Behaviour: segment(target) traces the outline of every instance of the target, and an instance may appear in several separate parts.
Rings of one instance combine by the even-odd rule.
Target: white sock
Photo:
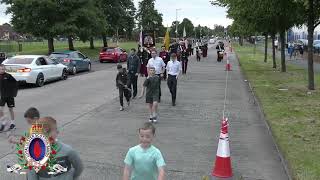
[[[157,113],[155,112],[153,112],[153,117],[156,117],[157,115]]]
[[[148,116],[151,118],[153,118],[153,115],[151,114]]]
[[[14,120],[12,120],[11,119],[10,124],[14,124]]]

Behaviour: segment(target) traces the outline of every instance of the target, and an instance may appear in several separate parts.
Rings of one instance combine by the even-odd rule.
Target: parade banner
[[[154,32],[152,31],[144,31],[143,34],[143,46],[149,48],[154,47],[155,45],[155,39]]]

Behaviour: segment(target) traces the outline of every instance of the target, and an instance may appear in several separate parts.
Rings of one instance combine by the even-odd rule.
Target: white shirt
[[[180,62],[176,60],[174,61],[170,60],[167,65],[166,70],[167,68],[167,73],[174,76],[179,75],[180,71],[182,71],[182,67]]]
[[[278,46],[278,40],[275,40],[274,43],[275,46]]]
[[[161,74],[162,72],[162,68],[165,67],[165,64],[162,58],[158,57],[156,57],[154,58],[156,59],[152,58],[148,60],[147,68],[154,67],[155,69],[155,74]]]

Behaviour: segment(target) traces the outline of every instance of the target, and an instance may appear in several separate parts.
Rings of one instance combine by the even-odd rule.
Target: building
[[[22,36],[15,32],[10,24],[6,23],[2,25],[0,25],[0,40],[17,40],[22,38]]]
[[[288,41],[293,41],[299,39],[306,39],[307,41],[308,37],[308,31],[307,26],[303,25],[305,26],[300,27],[296,27],[292,28],[288,31],[287,36]],[[319,26],[315,29],[314,36],[314,40],[320,40],[320,26]]]

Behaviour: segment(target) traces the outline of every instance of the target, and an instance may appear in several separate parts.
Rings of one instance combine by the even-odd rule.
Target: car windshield
[[[48,57],[51,58],[57,58],[55,59],[65,58],[69,57],[69,54],[55,53],[52,54]]]
[[[14,57],[9,59],[4,63],[7,64],[31,64],[34,59],[35,58],[20,58]]]
[[[320,42],[320,40],[316,40],[315,39],[314,44],[319,44]]]
[[[104,48],[103,51],[106,52],[114,52],[115,49],[113,48]]]

